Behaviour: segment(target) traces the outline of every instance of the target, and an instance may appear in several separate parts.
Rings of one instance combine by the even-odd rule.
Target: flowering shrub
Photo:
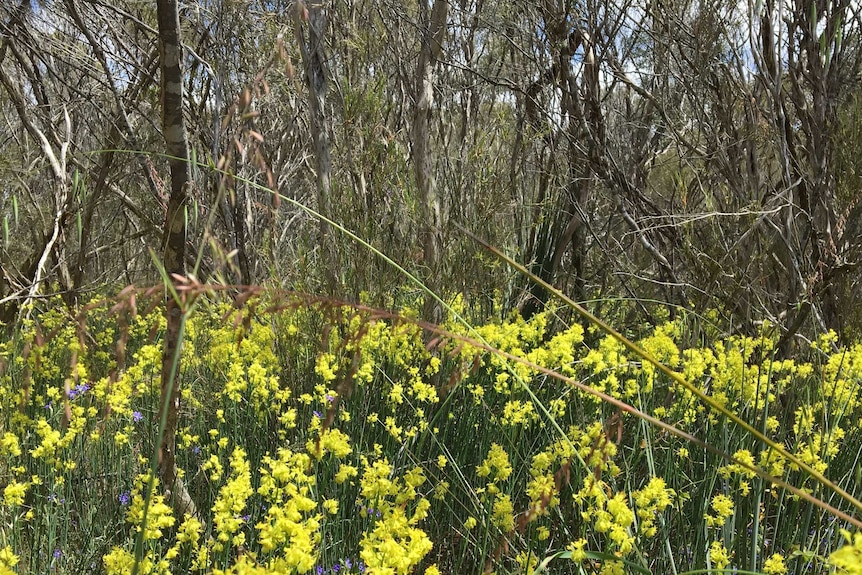
[[[370,573],[630,573],[735,568],[777,575],[793,572],[862,572],[859,536],[851,525],[753,472],[754,467],[824,499],[830,494],[794,463],[731,425],[718,413],[613,339],[575,325],[552,327],[551,313],[467,328],[453,323],[443,326],[452,335],[431,341],[407,318],[323,304],[256,303],[243,306],[203,302],[188,316],[180,372],[182,398],[176,460],[199,515],[178,514],[149,472],[156,453],[163,321],[159,312],[145,313],[96,301],[76,319],[57,306],[37,315],[0,348],[0,573],[56,572],[157,573]],[[756,337],[729,336],[700,347],[683,347],[686,325],[682,320],[652,328],[638,344],[811,467],[842,483],[858,482],[859,386],[862,376],[862,345],[837,349],[829,336],[816,342],[805,358],[776,359],[769,325]],[[572,383],[606,394],[697,437],[728,458],[664,431]]]

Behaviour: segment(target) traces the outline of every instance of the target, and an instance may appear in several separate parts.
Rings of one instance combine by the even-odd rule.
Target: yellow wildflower
[[[570,557],[572,561],[578,563],[583,562],[587,558],[587,554],[584,548],[587,542],[583,537],[577,540],[570,542],[566,548],[570,553]]]
[[[851,536],[849,531],[842,529],[841,533],[848,544],[840,548],[830,555],[828,563],[836,568],[836,573],[840,575],[862,575],[862,533],[856,533]]]
[[[7,431],[0,439],[0,455],[16,457],[21,455],[21,450],[17,436]]]
[[[708,526],[717,527],[724,525],[725,521],[734,513],[734,504],[732,499],[722,494],[720,494],[713,497],[712,504],[713,509],[717,514],[713,516],[708,513],[704,516]]]
[[[23,504],[25,495],[29,485],[26,483],[12,481],[4,489],[4,501],[6,505],[13,506],[18,506]]]
[[[711,561],[716,569],[723,569],[729,565],[730,559],[728,552],[722,543],[718,541],[713,541],[709,550],[709,557]]]
[[[0,567],[5,567],[10,568],[15,566],[19,561],[18,556],[12,551],[11,547],[7,546],[0,549]]]
[[[785,575],[789,570],[785,564],[783,556],[775,553],[764,562],[763,570],[766,575]]]

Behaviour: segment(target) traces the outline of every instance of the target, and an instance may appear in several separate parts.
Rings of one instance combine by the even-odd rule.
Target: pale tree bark
[[[417,188],[419,192],[423,219],[421,231],[424,264],[426,269],[424,280],[427,287],[437,294],[440,286],[442,238],[442,211],[441,202],[436,186],[430,139],[430,128],[435,86],[435,69],[440,56],[445,35],[449,3],[445,0],[435,0],[429,16],[426,3],[420,1],[420,30],[422,34],[420,52],[416,70],[414,94],[415,104],[411,135],[412,145],[411,152]],[[430,296],[426,296],[422,314],[425,321],[438,324],[442,319],[442,310],[438,302]]]
[[[73,199],[70,194],[68,176],[67,156],[72,143],[72,124],[67,108],[63,106],[63,117],[66,130],[65,139],[61,140],[50,118],[51,105],[47,98],[42,75],[27,60],[26,52],[22,52],[16,44],[16,37],[28,38],[24,23],[26,15],[30,8],[29,3],[21,1],[12,13],[9,22],[2,22],[2,28],[7,35],[0,46],[0,81],[8,95],[26,132],[37,143],[49,165],[54,179],[53,193],[54,207],[51,229],[41,248],[37,248],[38,256],[22,308],[29,317],[32,308],[30,304],[38,294],[48,272],[48,261],[53,256],[56,261],[64,297],[69,295],[70,278],[65,250],[65,231],[70,218]],[[8,50],[24,76],[30,84],[30,89],[43,110],[50,111],[44,115],[36,114],[41,120],[31,118],[25,96],[27,88],[19,90],[11,78],[2,68]]]
[[[61,280],[68,286],[68,274],[62,240],[66,226],[69,220],[71,199],[67,171],[67,154],[72,140],[72,127],[68,112],[64,107],[64,116],[66,131],[66,139],[57,146],[51,144],[48,137],[30,118],[24,98],[15,87],[9,77],[0,66],[0,81],[12,101],[21,122],[28,133],[39,145],[50,166],[54,179],[54,213],[51,234],[47,240],[37,261],[30,286],[22,308],[28,318],[32,309],[30,305],[38,294],[45,277],[48,260],[52,254],[56,256],[61,268]],[[7,44],[4,42],[0,52],[0,65],[5,56]]]
[[[190,184],[189,149],[183,115],[183,101],[184,97],[181,58],[180,29],[177,0],[158,0],[157,5],[159,36],[162,115],[162,126],[171,177],[170,189],[162,245],[165,271],[174,283],[185,274],[186,210]],[[196,508],[177,472],[175,446],[180,393],[178,364],[181,352],[180,332],[184,314],[179,302],[169,295],[166,302],[166,317],[167,323],[162,360],[160,413],[167,412],[167,419],[159,454],[161,480],[165,490],[170,493],[173,506],[178,515],[196,514]]]

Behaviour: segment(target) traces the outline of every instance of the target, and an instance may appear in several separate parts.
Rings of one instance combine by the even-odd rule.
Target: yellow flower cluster
[[[709,560],[713,565],[715,569],[724,569],[730,564],[731,558],[731,553],[730,555],[721,541],[714,541],[710,544],[709,553]]]
[[[153,492],[147,505],[145,501],[145,495],[149,479],[148,475],[140,474],[137,479],[131,494],[131,503],[126,514],[127,521],[136,527],[137,532],[143,531],[143,540],[155,540],[163,537],[163,530],[173,526],[175,522],[171,508],[166,504],[162,495],[157,494],[158,479],[153,479]],[[145,508],[146,510],[146,524],[144,525]]]
[[[506,481],[513,471],[508,454],[498,443],[492,443],[489,452],[487,456],[481,465],[477,467],[477,475],[480,477],[488,477],[490,481],[488,490],[493,493],[499,490],[495,485],[499,482]]]
[[[675,495],[674,490],[667,488],[664,479],[654,476],[643,489],[634,492],[633,496],[637,509],[637,514],[639,521],[639,532],[648,537],[653,537],[657,534],[656,520],[659,514],[672,504],[672,500]]]
[[[830,555],[829,560],[829,564],[835,568],[837,573],[843,575],[862,575],[862,533],[858,533],[851,534],[849,531],[841,529],[841,534],[847,544],[842,547]]]
[[[8,506],[19,506],[23,504],[24,500],[29,484],[13,481],[6,485],[3,491],[4,497],[4,503]]]
[[[242,546],[245,542],[245,533],[238,533],[245,521],[242,516],[248,499],[252,494],[250,466],[247,460],[245,451],[237,446],[230,457],[231,477],[221,488],[212,509],[213,513],[213,521],[217,535],[214,550],[221,551],[225,545],[229,544],[235,547]]]
[[[317,561],[322,515],[317,512],[318,506],[313,489],[316,484],[311,458],[306,454],[294,452],[286,448],[278,450],[278,458],[264,456],[258,493],[269,505],[264,519],[255,526],[259,533],[258,540],[264,552],[271,555],[270,564],[295,569],[301,573],[308,572]]]
[[[19,558],[12,550],[10,546],[6,546],[0,549],[0,575],[14,575],[15,572],[11,569],[18,564]]]
[[[363,513],[368,517],[370,509],[374,518],[371,530],[365,532],[360,542],[360,554],[370,575],[388,573],[406,575],[431,551],[433,545],[429,537],[418,525],[428,514],[430,502],[418,494],[417,489],[425,483],[426,478],[422,469],[417,467],[407,471],[402,478],[391,479],[393,470],[387,459],[369,461],[363,457],[364,472],[361,481],[361,494],[368,506],[363,508]]]
[[[732,498],[722,494],[718,494],[713,497],[711,505],[715,515],[707,513],[704,516],[707,526],[714,527],[722,527],[725,523],[734,513],[734,503]]]
[[[724,479],[729,480],[733,477],[738,478],[738,489],[743,496],[747,496],[750,491],[750,485],[749,480],[755,477],[756,473],[753,469],[756,465],[752,453],[746,449],[736,450],[732,457],[740,463],[734,463],[720,467],[717,474]]]
[[[776,553],[767,558],[764,562],[763,571],[766,575],[785,575],[788,573],[788,569],[785,563],[784,558],[781,554]]]

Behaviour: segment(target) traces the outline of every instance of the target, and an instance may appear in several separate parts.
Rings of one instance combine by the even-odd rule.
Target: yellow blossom
[[[577,563],[583,562],[587,557],[586,551],[584,549],[587,543],[585,539],[581,538],[577,540],[570,542],[566,549],[569,551],[571,560]]]
[[[716,514],[716,515],[705,514],[704,516],[708,526],[715,527],[721,527],[732,514],[733,516],[734,508],[734,504],[732,499],[722,494],[719,494],[714,497],[712,501],[712,507]]]
[[[862,533],[856,533],[851,535],[849,531],[842,529],[840,532],[847,543],[829,556],[829,565],[836,567],[836,573],[840,575],[862,575]]]
[[[0,567],[5,567],[10,568],[15,566],[19,562],[19,558],[13,551],[11,547],[7,546],[0,548]]]
[[[324,510],[330,515],[334,515],[338,513],[338,501],[334,499],[326,499],[323,503]]]
[[[0,439],[0,455],[3,455],[11,457],[16,457],[21,455],[21,450],[17,436],[10,432],[6,432]]]
[[[721,542],[717,541],[713,541],[710,546],[709,553],[709,558],[716,569],[723,569],[730,564],[730,557],[727,550]]]
[[[27,489],[30,486],[26,483],[12,481],[4,489],[4,501],[6,505],[13,506],[18,506],[23,504]]]
[[[775,553],[764,562],[763,570],[766,575],[784,575],[789,571],[785,564],[783,556]]]
[[[492,481],[505,481],[512,472],[512,467],[509,461],[508,455],[504,449],[496,443],[492,443],[489,453],[485,460],[477,469],[477,474],[481,477],[490,477]]]

